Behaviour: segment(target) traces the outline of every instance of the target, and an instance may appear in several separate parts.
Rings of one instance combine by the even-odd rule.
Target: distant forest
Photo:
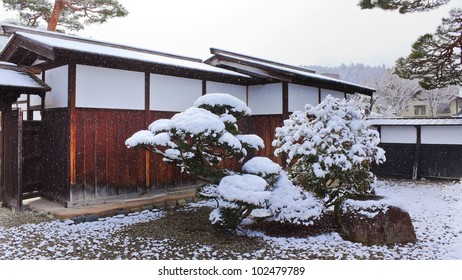
[[[343,64],[337,67],[311,66],[301,66],[315,71],[318,74],[328,73],[335,74],[339,74],[341,79],[349,82],[356,83],[368,86],[372,86],[374,81],[380,81],[382,77],[386,74],[387,70],[386,65],[376,66],[367,66],[363,64],[359,63],[353,63],[349,65]]]

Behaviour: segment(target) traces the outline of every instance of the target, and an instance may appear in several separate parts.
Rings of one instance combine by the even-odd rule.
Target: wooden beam
[[[202,80],[202,95],[206,95],[207,93],[207,82],[206,80]]]
[[[145,129],[147,129],[149,120],[150,112],[150,100],[151,96],[150,91],[150,83],[151,85],[150,73],[146,72],[145,75],[145,112],[144,125]],[[150,152],[146,150],[145,153],[145,184],[146,190],[144,191],[147,191],[150,186],[151,181],[150,174],[151,164],[150,166],[151,158],[151,154]]]
[[[70,64],[68,67],[68,101],[69,123],[70,134],[69,151],[69,182],[71,186],[76,184],[76,74],[76,64]]]
[[[421,126],[416,126],[416,139],[415,154],[413,168],[412,179],[414,180],[418,179],[419,171],[419,166],[420,158],[419,160],[420,155],[421,139]]]
[[[288,95],[289,91],[288,84],[287,82],[283,82],[282,85],[282,112],[283,118],[284,120],[289,118],[289,97]]]
[[[322,88],[318,87],[318,103],[319,105],[322,101],[322,98],[321,89]]]

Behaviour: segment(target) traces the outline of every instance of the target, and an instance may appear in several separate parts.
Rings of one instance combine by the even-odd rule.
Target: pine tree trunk
[[[55,0],[55,1],[52,13],[48,23],[48,27],[47,30],[52,31],[56,31],[57,26],[59,19],[60,16],[65,6],[63,2],[63,0]]]

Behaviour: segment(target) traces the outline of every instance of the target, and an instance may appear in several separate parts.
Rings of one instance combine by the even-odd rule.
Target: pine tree
[[[400,13],[405,13],[421,11],[426,11],[434,9],[446,4],[451,0],[434,0],[418,1],[396,0],[361,0],[359,5],[362,9],[366,9],[379,8],[386,10],[399,10]]]
[[[4,6],[7,10],[18,11],[20,20],[27,26],[32,27],[37,27],[42,21],[46,22],[48,31],[56,31],[58,26],[68,30],[77,31],[82,30],[86,25],[96,23],[104,23],[110,18],[127,16],[128,12],[117,0],[56,0],[53,2],[46,0],[2,0]]]
[[[410,79],[418,79],[422,88],[429,89],[442,88],[451,85],[462,85],[462,8],[456,8],[451,10],[448,18],[443,18],[442,23],[437,29],[435,33],[422,35],[413,45],[411,54],[405,58],[399,58],[396,63],[396,74],[403,78]],[[402,0],[361,0],[359,6],[364,9],[380,8],[386,10],[399,10],[400,13],[406,13],[426,11],[437,8],[448,3],[449,0],[408,1]]]

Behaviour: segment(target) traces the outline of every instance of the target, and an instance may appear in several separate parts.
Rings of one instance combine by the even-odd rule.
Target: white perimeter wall
[[[415,144],[416,142],[416,128],[412,126],[409,127],[407,126],[400,127],[396,126],[384,126],[382,127],[381,128],[381,142],[384,143],[406,143]]]
[[[249,86],[248,105],[252,111],[252,115],[282,114],[282,84],[277,84],[259,85],[253,86]]]
[[[442,126],[438,127],[421,127],[421,144],[445,144],[449,145],[453,144],[458,145],[462,145],[462,127],[454,126]]]
[[[304,111],[304,105],[309,104],[315,106],[318,104],[318,88],[293,84],[289,84],[288,98],[289,98],[288,104],[289,108],[288,107],[289,112],[300,111]]]
[[[144,74],[145,73],[88,66],[77,65],[76,78],[76,107],[95,108],[125,109],[144,110],[145,94]]]
[[[60,108],[68,106],[68,65],[63,66],[45,71],[45,81],[52,89],[50,92],[46,93],[45,102],[45,108]]]
[[[245,86],[229,84],[224,83],[212,82],[207,81],[206,86],[206,93],[224,93],[229,94],[237,98],[246,103],[247,103],[247,87]]]
[[[345,94],[346,93],[337,91],[325,89],[321,89],[321,100],[323,100],[329,95],[334,96],[332,97],[341,99],[345,98]]]
[[[195,100],[202,95],[202,81],[198,80],[182,78],[154,74],[150,74],[150,110],[180,112],[194,105]]]

